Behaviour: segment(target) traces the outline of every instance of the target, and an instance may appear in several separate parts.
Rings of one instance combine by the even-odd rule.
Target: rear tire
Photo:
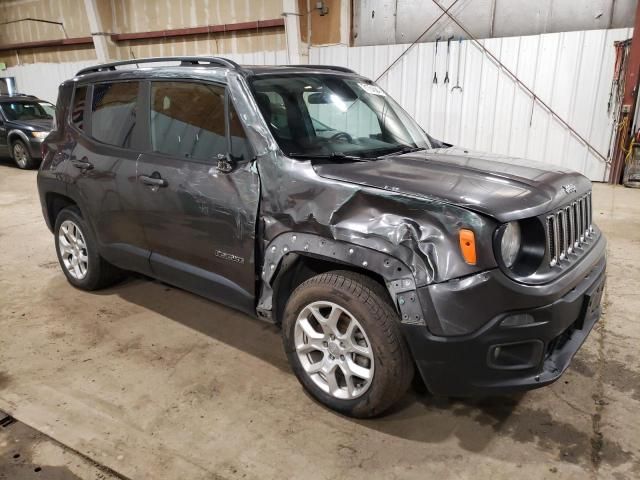
[[[21,169],[33,169],[37,167],[38,161],[33,159],[27,146],[22,140],[17,139],[12,142],[11,146],[11,150],[12,156],[17,166]]]
[[[286,306],[282,326],[284,347],[290,363],[296,376],[304,388],[317,400],[332,409],[346,415],[359,418],[367,418],[381,414],[403,396],[409,388],[414,373],[413,364],[407,346],[400,330],[399,319],[386,292],[377,282],[364,275],[348,271],[334,271],[313,277],[302,284],[293,292]]]
[[[56,219],[54,231],[55,245],[59,263],[69,283],[80,289],[90,291],[106,287],[113,284],[122,279],[123,275],[122,271],[104,260],[98,253],[97,244],[95,237],[91,229],[83,218],[79,209],[75,205],[62,209]]]

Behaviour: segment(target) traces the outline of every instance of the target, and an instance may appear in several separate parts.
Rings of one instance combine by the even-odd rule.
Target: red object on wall
[[[621,146],[621,140],[632,138],[632,129],[637,128],[637,126],[632,125],[638,93],[638,87],[640,76],[640,2],[637,2],[634,29],[625,75],[624,83],[624,90],[621,113],[618,119],[618,125],[625,125],[624,120],[627,119],[625,131],[619,128],[616,136],[609,175],[609,183],[613,184],[617,184],[621,183],[624,169],[625,152]],[[624,149],[629,146],[623,145]]]

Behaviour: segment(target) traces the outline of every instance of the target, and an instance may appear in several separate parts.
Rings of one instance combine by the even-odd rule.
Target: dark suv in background
[[[50,103],[31,95],[16,94],[18,95],[0,95],[0,155],[9,155],[21,169],[32,169],[39,165],[41,157],[41,146],[42,142],[53,128],[53,120],[55,107]]]
[[[77,288],[92,290],[110,285],[126,271],[136,271],[207,297],[282,327],[284,347],[298,380],[319,401],[344,414],[363,417],[380,414],[406,392],[416,369],[434,394],[460,396],[495,394],[539,387],[559,379],[599,317],[605,277],[605,238],[592,222],[591,184],[584,176],[549,165],[471,152],[434,140],[376,84],[345,68],[320,66],[249,67],[216,57],[137,60],[101,65],[83,70],[60,86],[55,129],[46,139],[38,183],[44,218],[54,234],[57,255],[66,278]],[[148,67],[169,60],[180,62],[175,66]]]

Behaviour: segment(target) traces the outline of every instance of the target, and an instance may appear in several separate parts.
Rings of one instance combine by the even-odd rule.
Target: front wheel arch
[[[377,292],[393,306],[394,302],[388,290],[383,277],[378,273],[351,265],[337,262],[330,259],[295,253],[289,253],[282,260],[280,268],[273,282],[273,296],[272,317],[276,324],[281,324],[286,303],[292,292],[300,285],[314,276],[336,270],[348,271],[366,276],[372,280],[378,287]]]
[[[261,291],[257,309],[258,315],[278,323],[281,319],[281,308],[287,297],[301,282],[291,282],[291,278],[308,278],[312,272],[300,273],[295,271],[297,257],[307,257],[330,270],[351,270],[371,277],[384,288],[394,307],[401,315],[401,319],[411,319],[413,324],[425,324],[417,301],[412,304],[406,302],[404,307],[398,305],[397,295],[412,292],[415,296],[416,284],[413,272],[404,262],[386,253],[350,243],[333,240],[312,234],[288,232],[280,235],[271,241],[265,252],[261,280]],[[305,260],[302,265],[308,265],[309,260]],[[278,296],[273,295],[277,288]],[[408,308],[413,310],[404,312]]]

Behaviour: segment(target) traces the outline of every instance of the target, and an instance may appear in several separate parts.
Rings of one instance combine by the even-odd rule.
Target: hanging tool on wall
[[[613,78],[611,85],[607,108],[608,113],[612,112],[617,113],[617,108],[621,103],[624,92],[624,79],[627,67],[627,63],[631,45],[631,40],[629,39],[624,41],[618,41],[614,42],[614,46],[616,55]]]
[[[446,72],[444,80],[444,83],[447,84],[449,83],[449,73],[450,53],[450,49],[451,41],[454,37],[452,34],[447,40],[447,46],[446,67]]]
[[[460,75],[461,65],[462,43],[462,37],[459,37],[458,44],[457,69],[457,77],[456,84],[452,89],[451,91],[459,90],[462,91],[462,87],[460,85]]]
[[[434,85],[438,83],[437,74],[437,69],[436,71],[437,65],[438,41],[439,42],[441,38],[441,37],[437,37],[435,43],[435,52],[433,58],[433,67],[432,67],[434,74],[433,81]]]

